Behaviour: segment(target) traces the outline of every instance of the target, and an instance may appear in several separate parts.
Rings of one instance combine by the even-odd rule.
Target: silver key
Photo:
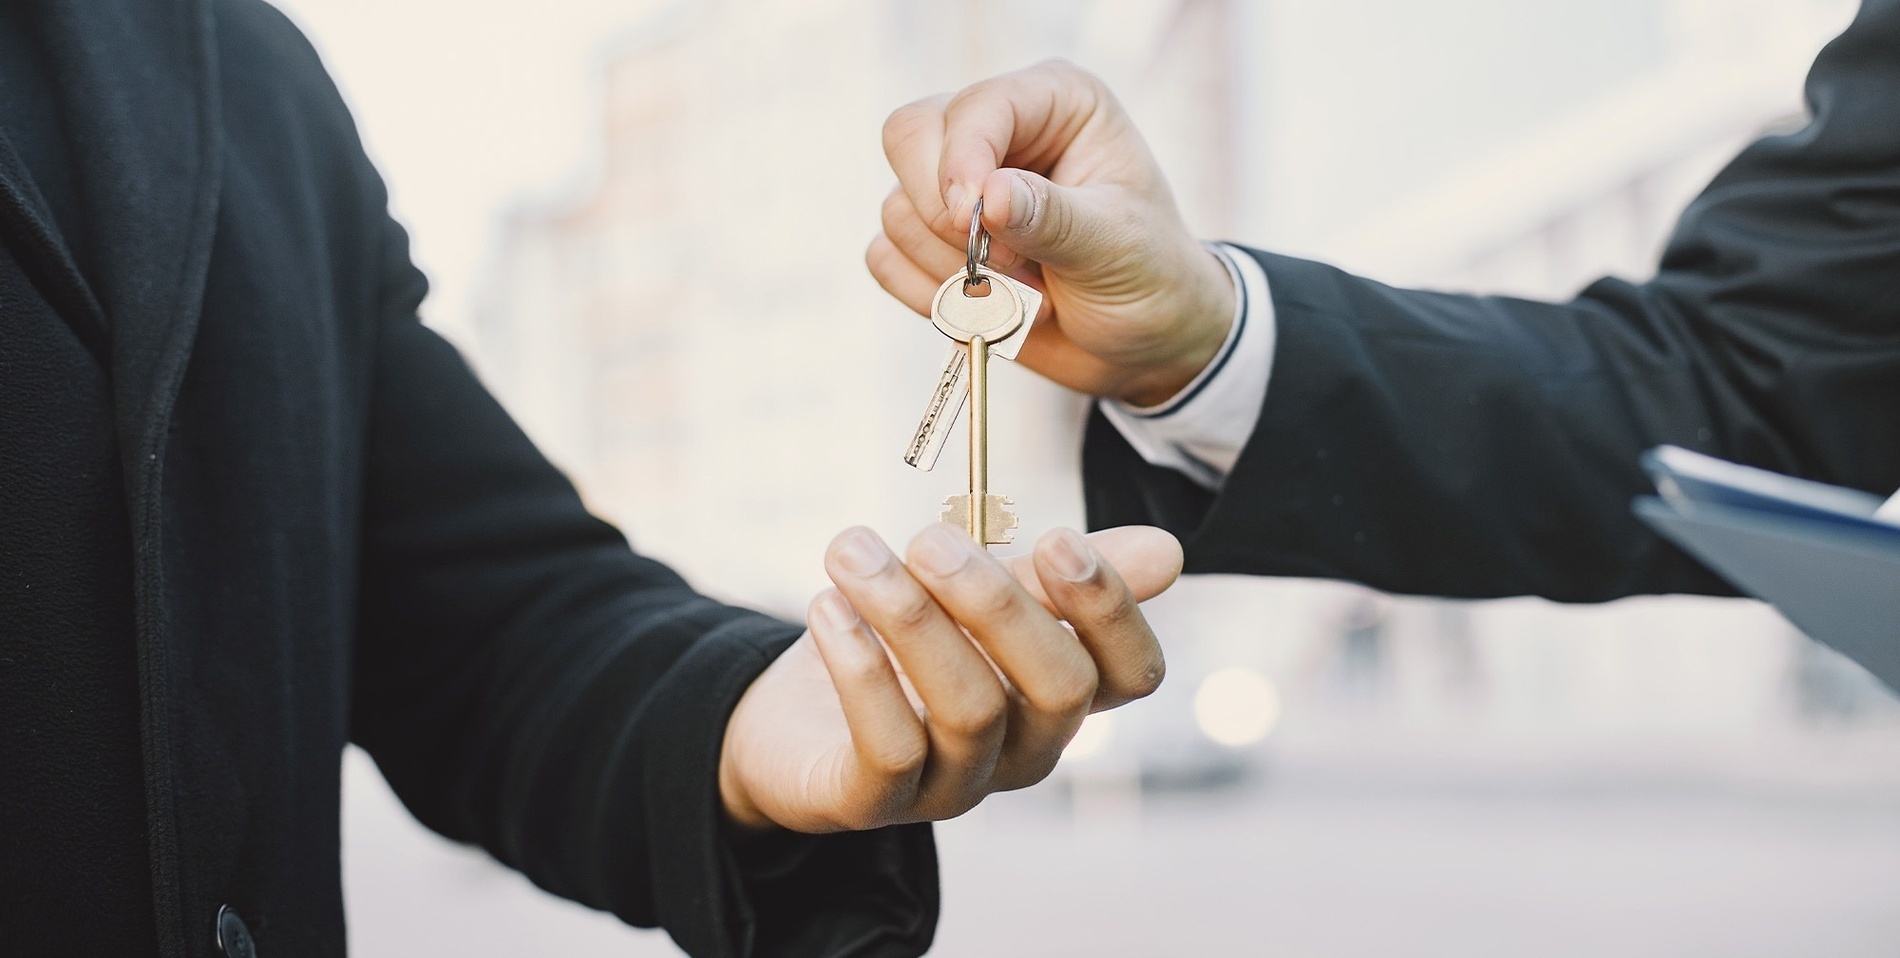
[[[981,334],[990,341],[989,355],[1015,360],[1042,304],[1042,292],[981,265],[973,272],[988,287],[986,296],[971,296],[967,273],[961,271],[944,282],[933,301],[932,321],[938,330],[958,344],[967,344],[973,336]],[[960,345],[952,350],[903,461],[925,472],[933,469],[952,429],[969,399],[968,351]]]
[[[917,430],[904,456],[906,464],[924,471],[933,469],[940,456],[952,428],[968,399],[969,387],[967,380],[968,354],[962,346],[954,346]]]
[[[978,282],[970,282],[968,273],[960,273],[943,283],[932,302],[932,322],[946,336],[957,342],[967,344],[972,336],[983,335],[989,344],[990,354],[1014,361],[1040,310],[1044,294],[1030,286],[984,266],[978,266],[973,272]],[[998,298],[998,293],[1007,293],[1007,299]]]

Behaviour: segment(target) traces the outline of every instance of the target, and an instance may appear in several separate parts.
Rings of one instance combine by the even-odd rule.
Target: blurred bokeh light
[[[1253,670],[1242,667],[1229,667],[1214,672],[1203,679],[1195,695],[1194,712],[1199,727],[1213,742],[1232,747],[1251,745],[1264,739],[1278,721],[1280,709],[1279,694],[1271,682]]]

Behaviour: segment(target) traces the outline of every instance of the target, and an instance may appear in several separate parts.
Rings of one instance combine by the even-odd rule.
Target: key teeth
[[[943,449],[949,433],[967,401],[967,355],[961,347],[954,347],[928,403],[923,417],[903,457],[906,464],[921,471],[933,471]]]
[[[988,497],[984,545],[1003,545],[1013,543],[1014,537],[1012,531],[1019,527],[1019,518],[1007,507],[1015,504],[1012,498],[993,494]],[[964,494],[947,497],[944,501],[945,510],[939,517],[940,521],[962,528],[968,528],[970,495]]]

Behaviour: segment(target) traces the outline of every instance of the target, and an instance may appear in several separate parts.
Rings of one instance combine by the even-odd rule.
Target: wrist
[[[717,777],[718,792],[728,830],[734,838],[741,841],[776,831],[778,825],[765,815],[752,800],[742,781],[734,759],[736,744],[733,740],[733,729],[729,724],[722,746]]]
[[[1234,324],[1239,301],[1236,281],[1217,253],[1206,247],[1197,247],[1198,255],[1190,259],[1187,271],[1196,278],[1188,286],[1189,292],[1166,351],[1134,373],[1112,397],[1138,407],[1153,407],[1167,402],[1194,381],[1219,354]]]

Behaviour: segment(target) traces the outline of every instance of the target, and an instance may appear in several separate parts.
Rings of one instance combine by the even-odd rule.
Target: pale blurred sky
[[[1456,174],[1493,150],[1558,119],[1617,83],[1661,68],[1686,34],[1717,44],[1751,33],[1782,30],[1794,11],[1759,0],[1601,0],[1591,3],[1516,4],[1494,0],[1437,0],[1416,4],[1260,0],[1243,7],[1236,28],[1248,50],[1238,76],[1250,115],[1269,117],[1280,143],[1256,142],[1263,130],[1240,132],[1252,177],[1242,177],[1236,224],[1245,239],[1293,252],[1328,255],[1327,237],[1377,215],[1426,181]],[[389,183],[396,213],[416,233],[415,258],[436,285],[425,316],[453,335],[469,315],[471,297],[502,211],[519,197],[557,193],[588,171],[599,129],[599,71],[614,40],[666,10],[701,6],[693,0],[465,0],[273,0],[310,34],[356,115],[370,153]],[[1142,0],[1053,0],[990,17],[1002,31],[1018,18],[1073,18],[1073,6],[1091,5],[1090,24],[1142,32]],[[1083,65],[1116,75],[1113,62],[1093,62],[1081,51],[998,38],[1010,66],[1055,53],[1083,56]],[[955,5],[920,0],[894,16],[925,29]],[[741,11],[793,6],[808,14],[838,0],[733,0]],[[1115,43],[1082,44],[1112,61]],[[864,233],[874,229],[876,210],[865,209]],[[1834,0],[1844,23],[1853,0]],[[1830,5],[1828,0],[1806,0],[1801,9]],[[1018,33],[1042,37],[1032,24]]]
[[[496,216],[515,198],[556,192],[585,171],[598,132],[599,70],[616,37],[670,8],[692,6],[691,0],[544,0],[528,4],[475,0],[272,0],[310,34],[356,115],[370,153],[389,183],[396,215],[417,233],[414,256],[436,285],[426,318],[453,333],[468,318],[473,282],[495,237]],[[1332,224],[1364,218],[1414,181],[1452,169],[1614,80],[1660,63],[1675,3],[1647,0],[1514,6],[1491,0],[1436,0],[1413,9],[1387,4],[1262,3],[1241,26],[1278,55],[1244,70],[1243,83],[1280,88],[1273,110],[1309,115],[1284,124],[1300,133],[1303,162],[1294,169],[1314,220]],[[1299,246],[1323,230],[1283,202],[1266,202],[1278,215],[1240,218],[1254,240]],[[1124,24],[1141,4],[1106,2],[1096,21]],[[1353,42],[1270,44],[1263,37],[1276,32],[1313,38],[1353,36]],[[1025,61],[1070,49],[1023,49]],[[765,7],[821,0],[745,0]],[[865,210],[866,231],[875,224],[875,209]]]
[[[471,281],[492,241],[496,213],[518,195],[558,190],[587,153],[598,130],[596,78],[608,45],[619,32],[672,4],[671,0],[539,0],[533,3],[447,2],[440,0],[273,0],[311,36],[353,110],[369,152],[390,185],[394,210],[406,225],[422,224],[414,256],[437,285],[425,312],[432,323],[452,328],[466,320]]]

